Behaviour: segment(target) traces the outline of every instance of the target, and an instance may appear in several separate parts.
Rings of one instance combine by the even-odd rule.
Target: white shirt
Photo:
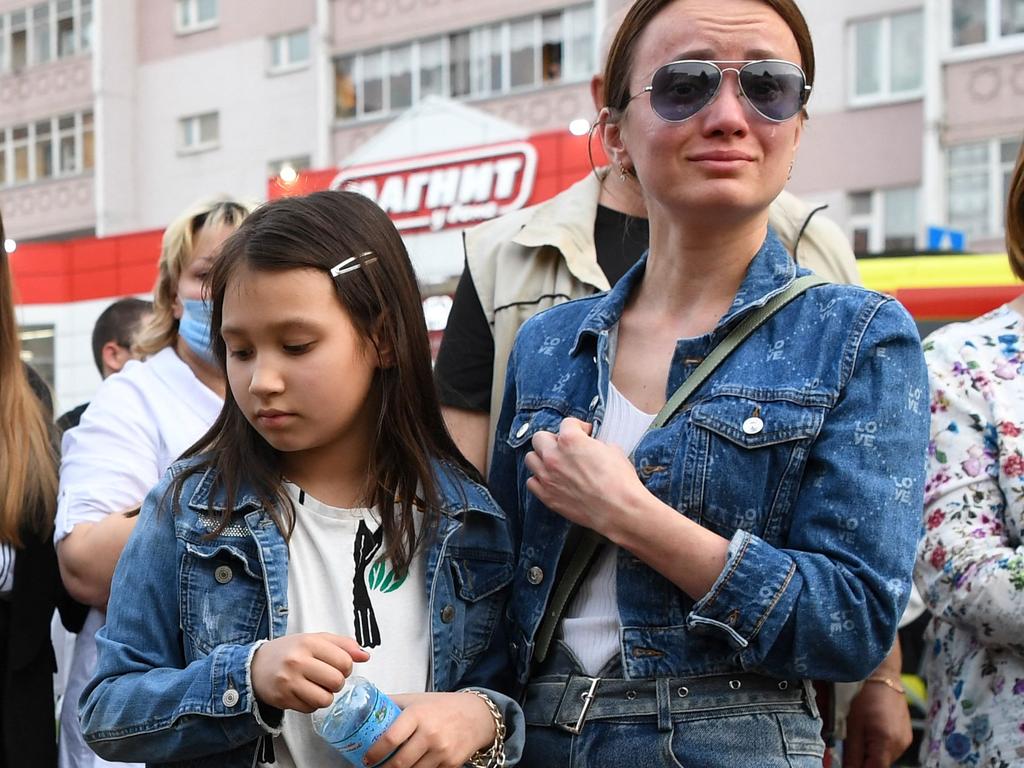
[[[580,662],[588,675],[594,676],[614,657],[620,653],[620,624],[617,599],[617,559],[619,548],[606,543],[567,609],[562,625],[562,639]],[[607,444],[619,446],[627,456],[633,450],[656,416],[639,410],[609,382],[608,401],[604,419],[599,426],[596,439]]]
[[[386,544],[374,509],[345,509],[328,506],[302,491],[298,486],[287,482],[285,487],[296,508],[296,522],[289,544],[288,587],[288,634],[327,632],[355,638],[371,655],[370,661],[355,665],[354,673],[369,680],[386,693],[423,692],[429,688],[430,620],[425,581],[425,559],[423,546],[417,550],[405,580],[394,575],[388,563],[377,561]],[[286,709],[282,727],[282,735],[275,743],[276,768],[315,766],[319,768],[349,768],[349,764],[313,731],[310,715]]]
[[[78,523],[102,521],[109,514],[124,512],[139,506],[152,487],[157,484],[171,463],[207,431],[218,415],[223,404],[219,396],[203,384],[170,347],[166,348],[144,362],[129,361],[121,372],[104,380],[83,415],[80,424],[64,433],[54,539],[58,544]],[[77,638],[61,713],[61,768],[86,768],[109,765],[88,750],[81,737],[77,713],[78,697],[95,670],[95,633],[105,622],[105,613],[93,608]]]

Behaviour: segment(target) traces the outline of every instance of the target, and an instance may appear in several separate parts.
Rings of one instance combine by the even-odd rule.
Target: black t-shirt
[[[489,412],[491,405],[491,390],[495,350],[493,336],[468,268],[463,271],[456,290],[452,307],[435,365],[435,376],[442,404],[468,410]],[[612,286],[636,263],[648,246],[649,232],[647,220],[630,216],[603,206],[598,206],[594,227],[594,239],[598,263]]]

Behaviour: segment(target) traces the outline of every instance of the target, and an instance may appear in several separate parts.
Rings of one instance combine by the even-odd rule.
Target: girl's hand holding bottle
[[[483,697],[475,693],[466,692],[428,693],[392,695],[391,699],[402,709],[402,713],[365,755],[364,764],[374,766],[394,753],[380,768],[463,768],[479,751],[489,749],[496,740],[497,721]]]
[[[286,636],[266,642],[256,650],[251,663],[251,681],[257,700],[272,707],[309,713],[332,704],[335,693],[341,690],[352,670],[353,662],[366,662],[370,655],[358,645],[354,639],[329,633],[307,633]]]

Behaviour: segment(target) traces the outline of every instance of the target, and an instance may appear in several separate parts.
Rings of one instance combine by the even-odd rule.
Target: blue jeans
[[[526,744],[521,764],[533,768],[604,768],[614,766],[643,766],[647,768],[768,768],[780,767],[820,768],[825,747],[820,737],[821,723],[809,681],[782,681],[750,674],[650,680],[622,680],[616,660],[603,670],[597,683],[585,676],[571,652],[559,643],[528,686],[524,709],[527,721]],[[583,713],[587,694],[591,694],[590,704]]]

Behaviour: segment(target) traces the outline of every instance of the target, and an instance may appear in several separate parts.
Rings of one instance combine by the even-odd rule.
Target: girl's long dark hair
[[[385,213],[367,198],[354,192],[331,191],[273,201],[250,215],[224,245],[207,281],[213,306],[211,335],[218,364],[226,373],[226,348],[220,334],[225,293],[240,267],[267,272],[315,268],[333,282],[338,298],[361,336],[373,344],[382,363],[375,374],[380,403],[368,473],[369,504],[378,509],[387,543],[382,555],[400,572],[406,572],[423,532],[430,530],[437,519],[440,497],[432,459],[446,460],[479,481],[479,474],[460,453],[445,427],[433,381],[429,342],[416,277],[401,237]],[[279,453],[248,423],[228,387],[222,411],[211,429],[184,455],[200,459],[176,480],[171,492],[178,498],[184,478],[211,468],[216,471],[212,492],[223,490],[226,502],[222,512],[210,506],[209,513],[220,520],[215,536],[232,521],[232,511],[243,480],[258,495],[286,537],[294,525],[294,509],[283,492]],[[362,266],[332,279],[330,269],[348,258]],[[414,511],[418,505],[426,516],[418,534]],[[337,371],[338,387],[344,386],[345,371]]]

